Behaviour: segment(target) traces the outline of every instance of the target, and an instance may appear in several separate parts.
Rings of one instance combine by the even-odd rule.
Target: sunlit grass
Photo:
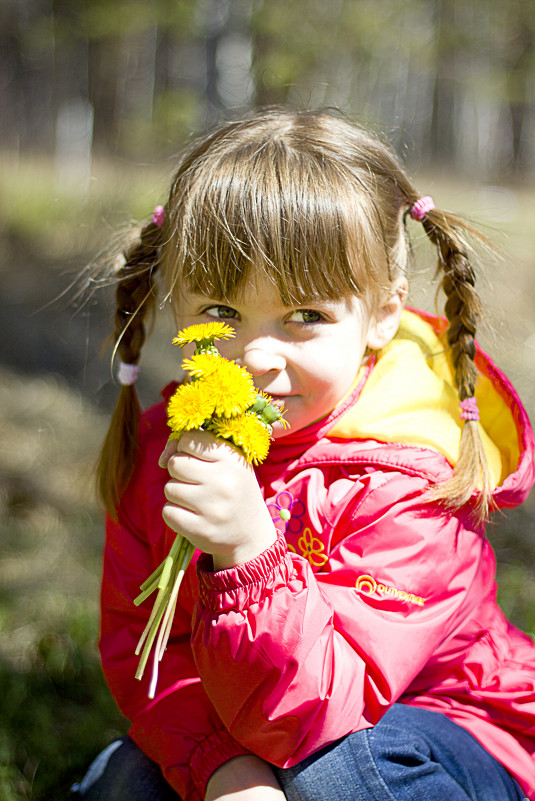
[[[96,751],[124,728],[102,678],[96,647],[98,620],[98,599],[102,527],[92,488],[92,472],[98,441],[104,431],[104,419],[67,386],[54,378],[27,378],[0,370],[0,397],[2,452],[0,459],[0,528],[2,579],[0,594],[0,615],[3,634],[0,658],[0,797],[4,801],[65,798],[69,782],[79,776]]]
[[[146,218],[157,203],[164,202],[170,168],[167,164],[152,165],[126,164],[120,161],[94,159],[88,171],[74,169],[69,179],[52,159],[36,157],[19,161],[14,155],[0,153],[0,205],[2,209],[0,232],[19,237],[31,243],[33,250],[44,249],[49,257],[65,258],[80,253],[94,253],[95,245],[103,247],[118,226],[130,221]]]

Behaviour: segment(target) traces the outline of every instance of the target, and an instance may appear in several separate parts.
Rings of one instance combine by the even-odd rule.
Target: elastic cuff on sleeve
[[[253,560],[229,569],[213,572],[210,569],[212,561],[210,556],[203,553],[197,564],[197,572],[199,580],[199,594],[202,605],[213,614],[236,609],[243,609],[260,600],[267,592],[271,592],[280,584],[286,584],[292,571],[292,563],[289,557],[285,538],[280,534],[275,543]]]
[[[201,797],[204,798],[206,793],[206,786],[213,773],[226,762],[235,757],[252,753],[235,741],[225,729],[216,732],[201,742],[194,752],[190,763],[192,779]]]

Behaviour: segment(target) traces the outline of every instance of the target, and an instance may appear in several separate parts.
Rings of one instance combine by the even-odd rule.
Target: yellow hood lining
[[[396,336],[389,345],[379,352],[376,365],[370,374],[357,403],[340,418],[329,432],[329,437],[371,439],[383,442],[392,442],[432,449],[444,455],[451,465],[457,464],[462,429],[453,369],[443,340],[428,322],[413,312],[405,310],[402,315],[400,327]],[[508,474],[516,468],[520,455],[518,434],[511,409],[486,375],[479,373],[476,391],[481,420],[478,424],[494,488],[498,486]]]

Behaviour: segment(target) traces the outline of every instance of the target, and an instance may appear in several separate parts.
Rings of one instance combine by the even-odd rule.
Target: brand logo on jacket
[[[424,606],[425,602],[425,598],[414,594],[380,582],[370,575],[366,574],[362,574],[357,579],[355,583],[355,588],[359,593],[369,595],[376,595],[380,597],[394,597],[412,604],[420,606]]]

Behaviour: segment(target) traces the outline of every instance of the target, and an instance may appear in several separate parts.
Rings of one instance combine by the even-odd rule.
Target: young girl
[[[109,511],[102,591],[101,651],[105,674],[119,706],[132,723],[128,737],[111,745],[97,760],[77,791],[84,799],[213,801],[438,799],[492,801],[535,797],[535,649],[531,640],[508,622],[495,603],[495,558],[483,530],[488,511],[523,502],[534,480],[532,429],[513,387],[475,343],[478,305],[464,224],[418,193],[395,156],[379,140],[334,114],[273,110],[222,126],[197,144],[181,162],[167,200],[128,249],[118,275],[116,338],[123,388],[100,464],[100,486]],[[218,344],[223,355],[248,368],[258,388],[284,403],[289,429],[276,428],[268,460],[253,470],[230,444],[198,429],[168,443],[165,401],[139,417],[133,390],[147,320],[159,283],[173,304],[178,327],[224,319],[235,328],[236,338]],[[151,598],[137,608],[132,602],[144,580],[165,557],[178,531],[199,549],[184,579],[154,701],[147,697],[148,678],[137,682],[135,647],[151,612]],[[437,249],[447,320],[403,309],[407,292],[408,228],[419,223]]]

